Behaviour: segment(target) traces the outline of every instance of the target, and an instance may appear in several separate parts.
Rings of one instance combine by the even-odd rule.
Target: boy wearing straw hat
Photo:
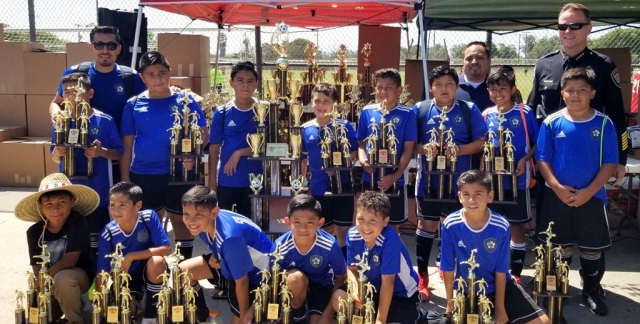
[[[51,259],[49,274],[53,279],[52,293],[66,319],[68,324],[82,323],[81,297],[90,287],[90,279],[95,276],[94,265],[90,253],[90,242],[89,227],[85,215],[89,214],[96,209],[99,203],[99,196],[96,191],[86,186],[72,184],[64,174],[54,172],[43,179],[37,192],[21,200],[15,208],[15,216],[19,219],[30,222],[37,222],[27,230],[27,239],[29,250],[30,262],[34,273],[39,273],[41,266],[35,256],[41,253],[43,244],[46,244]],[[39,288],[39,283],[34,286]]]

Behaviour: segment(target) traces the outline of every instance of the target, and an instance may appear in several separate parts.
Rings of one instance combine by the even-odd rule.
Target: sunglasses
[[[118,45],[118,43],[116,42],[109,42],[95,41],[97,42],[93,42],[93,45],[96,50],[102,50],[105,46],[106,45],[108,50],[112,51],[117,49]]]
[[[574,30],[579,30],[583,28],[585,26],[590,25],[590,23],[571,23],[569,24],[559,24],[557,25],[557,29],[560,31],[565,31],[568,29]]]

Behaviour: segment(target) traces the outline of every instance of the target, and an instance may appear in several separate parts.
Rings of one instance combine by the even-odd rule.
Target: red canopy
[[[329,27],[355,25],[359,24],[374,25],[393,23],[402,23],[412,19],[415,13],[413,9],[416,1],[405,1],[393,0],[357,2],[341,0],[327,1],[312,1],[308,0],[290,1],[268,1],[264,0],[244,1],[188,0],[140,0],[140,6],[147,6],[169,12],[180,14],[190,18],[213,22],[217,24],[236,25],[272,26],[283,21],[290,26],[315,29]]]

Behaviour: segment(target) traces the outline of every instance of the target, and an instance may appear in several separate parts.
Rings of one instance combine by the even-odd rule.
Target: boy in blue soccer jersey
[[[606,211],[607,198],[604,186],[616,169],[618,158],[616,131],[612,121],[605,115],[590,107],[590,102],[595,95],[595,76],[593,70],[582,68],[573,68],[564,72],[561,81],[561,93],[567,107],[547,117],[541,127],[537,143],[536,158],[539,170],[546,181],[546,187],[539,228],[547,228],[550,221],[554,222],[553,231],[556,236],[551,239],[552,244],[564,247],[563,260],[570,264],[572,247],[576,242],[580,250],[581,275],[583,276],[583,287],[582,296],[587,307],[595,314],[606,315],[608,310],[604,300],[604,291],[600,283],[605,270],[604,251],[611,247]]]
[[[517,204],[495,204],[491,206],[492,210],[504,216],[509,222],[511,226],[511,273],[519,284],[520,276],[523,268],[525,256],[525,230],[524,225],[531,220],[531,208],[529,190],[529,181],[531,177],[533,158],[535,151],[535,143],[538,137],[539,129],[534,113],[531,108],[523,104],[514,104],[512,97],[517,90],[513,70],[508,67],[502,67],[486,79],[490,98],[496,105],[489,108],[482,113],[488,129],[494,131],[493,144],[499,148],[498,136],[499,132],[498,128],[502,126],[505,132],[510,131],[514,150],[514,159],[517,164],[516,168],[517,178],[517,196],[515,200]],[[512,178],[503,176],[504,201],[514,201],[512,186]]]
[[[229,281],[229,298],[230,310],[234,316],[231,323],[235,324],[249,322],[252,314],[248,311],[252,300],[250,292],[259,285],[261,278],[259,271],[269,268],[269,253],[272,245],[268,238],[260,228],[248,218],[230,211],[220,209],[215,192],[204,186],[195,186],[184,194],[182,201],[184,213],[184,222],[193,236],[198,235],[208,247],[211,253],[184,261],[179,265],[182,270],[188,269],[193,274],[192,283],[198,294],[196,303],[199,315],[201,311],[204,317],[201,321],[206,320],[208,311],[201,287],[197,284],[197,280],[206,279],[218,286],[221,275]]]
[[[430,131],[439,129],[442,112],[447,116],[444,123],[445,128],[454,132],[453,140],[457,147],[457,172],[461,173],[475,167],[472,162],[472,156],[480,151],[484,143],[487,130],[479,109],[474,103],[454,99],[459,80],[455,69],[447,66],[438,66],[428,74],[429,89],[433,96],[433,100],[429,100],[416,104],[413,109],[418,125],[418,145],[415,145],[415,152],[421,156],[416,179],[416,202],[418,221],[416,232],[416,248],[418,271],[420,278],[419,290],[423,301],[429,298],[428,282],[429,284],[428,265],[433,242],[437,232],[437,228],[441,218],[461,207],[457,202],[424,201],[424,198],[437,198],[439,185],[443,186],[445,192],[458,192],[455,175],[453,180],[454,188],[448,188],[449,181],[448,176],[444,177],[446,183],[440,184],[438,176],[432,175],[430,184],[426,183],[428,178],[424,172],[427,168],[425,145],[429,143],[431,136]],[[433,149],[433,156],[437,155],[435,147]],[[436,267],[439,263],[439,256],[436,260]],[[448,149],[445,154],[451,153]]]
[[[335,87],[326,83],[319,83],[312,91],[312,105],[316,118],[302,125],[302,151],[306,157],[302,161],[302,174],[306,174],[308,167],[311,173],[310,184],[310,192],[322,206],[322,215],[324,219],[323,230],[335,235],[338,243],[346,258],[346,236],[349,228],[353,223],[354,197],[350,196],[338,196],[324,195],[331,188],[330,177],[335,171],[323,171],[320,143],[326,134],[322,127],[327,127],[331,130],[329,136],[334,134],[331,122],[331,111],[338,108],[334,105],[339,98]],[[341,118],[336,121],[346,129],[346,137],[351,148],[351,159],[356,158],[358,144],[355,131],[351,123]],[[342,170],[341,177],[343,192],[348,193],[352,191],[349,172]],[[332,152],[342,152],[341,147],[332,140]]]
[[[109,192],[113,172],[110,160],[118,160],[122,155],[123,149],[116,125],[112,117],[90,106],[87,113],[90,117],[88,122],[90,147],[85,149],[75,148],[74,169],[80,173],[86,173],[87,167],[87,159],[92,158],[95,175],[88,179],[72,179],[72,183],[85,185],[95,190],[100,194],[100,203],[97,209],[87,216],[91,238],[92,255],[95,259],[97,252],[99,234],[110,219],[108,208],[109,202]],[[85,73],[73,73],[62,76],[63,97],[71,103],[70,109],[75,111],[76,87],[80,78],[82,78],[81,86],[86,91],[79,96],[85,101],[89,102],[94,92],[91,81]],[[51,157],[54,162],[60,163],[61,158],[68,153],[69,147],[51,147]],[[52,137],[51,141],[55,143],[55,128]],[[58,168],[62,173],[62,164]],[[71,127],[78,127],[72,123]]]
[[[302,194],[292,198],[289,204],[285,221],[291,230],[281,236],[273,243],[272,251],[279,244],[283,259],[278,262],[282,268],[288,270],[288,284],[293,296],[291,303],[292,307],[292,316],[294,323],[307,323],[306,317],[307,309],[310,316],[308,323],[315,324],[320,322],[327,323],[331,321],[334,313],[330,300],[334,291],[343,284],[346,277],[346,265],[345,260],[335,239],[332,235],[320,229],[324,222],[321,205],[313,196]],[[307,301],[307,308],[303,305]]]
[[[246,61],[235,64],[232,69],[230,84],[234,89],[235,97],[222,106],[216,108],[213,117],[210,137],[209,172],[209,187],[217,193],[221,209],[231,210],[235,204],[237,213],[251,218],[251,193],[249,173],[262,174],[262,162],[247,160],[253,154],[246,140],[247,134],[255,133],[258,124],[253,109],[257,99],[252,98],[258,85],[258,74],[253,63]]]
[[[124,259],[121,266],[123,271],[129,273],[132,278],[130,285],[132,293],[138,302],[142,300],[143,292],[146,292],[146,303],[142,324],[151,324],[156,323],[157,310],[155,306],[158,298],[153,296],[161,290],[161,280],[157,277],[165,271],[166,265],[163,256],[167,256],[170,252],[169,239],[155,211],[151,210],[141,210],[143,194],[142,189],[133,183],[125,182],[120,182],[109,189],[109,208],[113,219],[100,234],[97,273],[110,271],[110,259],[105,256],[114,252],[116,244],[122,244]],[[99,291],[101,282],[99,275],[96,279],[97,291]],[[136,314],[135,306],[131,313]]]
[[[487,282],[486,293],[495,306],[495,323],[499,324],[512,323],[530,323],[545,324],[550,323],[548,318],[509,274],[509,246],[510,238],[508,221],[501,216],[488,209],[487,205],[493,201],[494,194],[491,188],[491,179],[483,171],[471,170],[461,174],[457,181],[458,189],[458,197],[463,208],[449,215],[442,224],[442,243],[440,268],[444,273],[444,279],[447,303],[446,310],[449,315],[453,310],[453,301],[454,279],[461,277],[466,279],[468,275],[468,265],[459,263],[469,260],[472,250],[476,250],[475,259],[479,266],[474,272],[477,279],[483,279]]]
[[[363,174],[363,190],[369,190],[372,180],[377,184],[376,188],[385,193],[395,195],[390,197],[391,206],[389,223],[396,229],[408,219],[407,206],[407,195],[406,191],[407,167],[412,157],[417,135],[415,117],[409,108],[398,103],[398,98],[402,88],[401,76],[396,69],[383,69],[375,72],[376,87],[376,100],[381,103],[365,106],[362,110],[357,127],[358,149],[358,159],[365,172]],[[372,168],[369,163],[368,158],[369,149],[366,144],[366,139],[373,131],[371,126],[372,120],[377,126],[379,135],[381,131],[388,132],[388,129],[380,130],[381,109],[386,109],[387,113],[385,119],[388,124],[393,124],[397,143],[398,167],[394,169],[387,168],[385,177],[379,178],[379,170]],[[393,193],[393,188],[394,182],[397,186],[397,191]]]
[[[206,121],[200,107],[191,95],[175,91],[170,88],[170,64],[160,52],[151,51],[142,55],[139,66],[141,77],[147,86],[148,90],[129,100],[125,107],[122,122],[121,132],[124,149],[120,171],[122,180],[135,183],[143,189],[143,209],[153,209],[162,217],[165,209],[172,224],[175,241],[181,243],[180,252],[186,258],[191,258],[193,249],[193,238],[182,221],[182,211],[181,196],[192,186],[188,185],[170,186],[170,148],[171,137],[170,130],[173,126],[174,120],[172,113],[182,110],[186,97],[190,100],[188,106],[192,114],[197,113],[198,121],[202,134],[203,147],[207,145],[209,137],[205,125]],[[182,165],[176,165],[176,174],[182,173],[182,167],[189,169],[193,166],[193,159],[183,159]]]
[[[387,196],[380,192],[366,191],[360,196],[356,204],[356,226],[349,229],[347,244],[347,261],[348,265],[347,278],[357,283],[358,273],[356,264],[362,261],[363,252],[367,252],[368,264],[371,269],[364,273],[376,290],[374,300],[376,307],[376,323],[415,323],[419,317],[417,306],[419,302],[418,283],[418,276],[413,268],[409,254],[398,233],[389,224],[390,202]],[[346,299],[346,288],[343,286],[335,292],[332,301],[333,309],[338,311],[338,297]],[[363,296],[353,296],[357,300],[362,301]]]

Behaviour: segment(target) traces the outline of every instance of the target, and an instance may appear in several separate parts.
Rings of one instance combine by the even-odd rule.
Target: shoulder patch
[[[619,88],[621,87],[620,83],[620,78],[619,73],[617,68],[615,68],[611,73],[611,78],[615,85]]]

